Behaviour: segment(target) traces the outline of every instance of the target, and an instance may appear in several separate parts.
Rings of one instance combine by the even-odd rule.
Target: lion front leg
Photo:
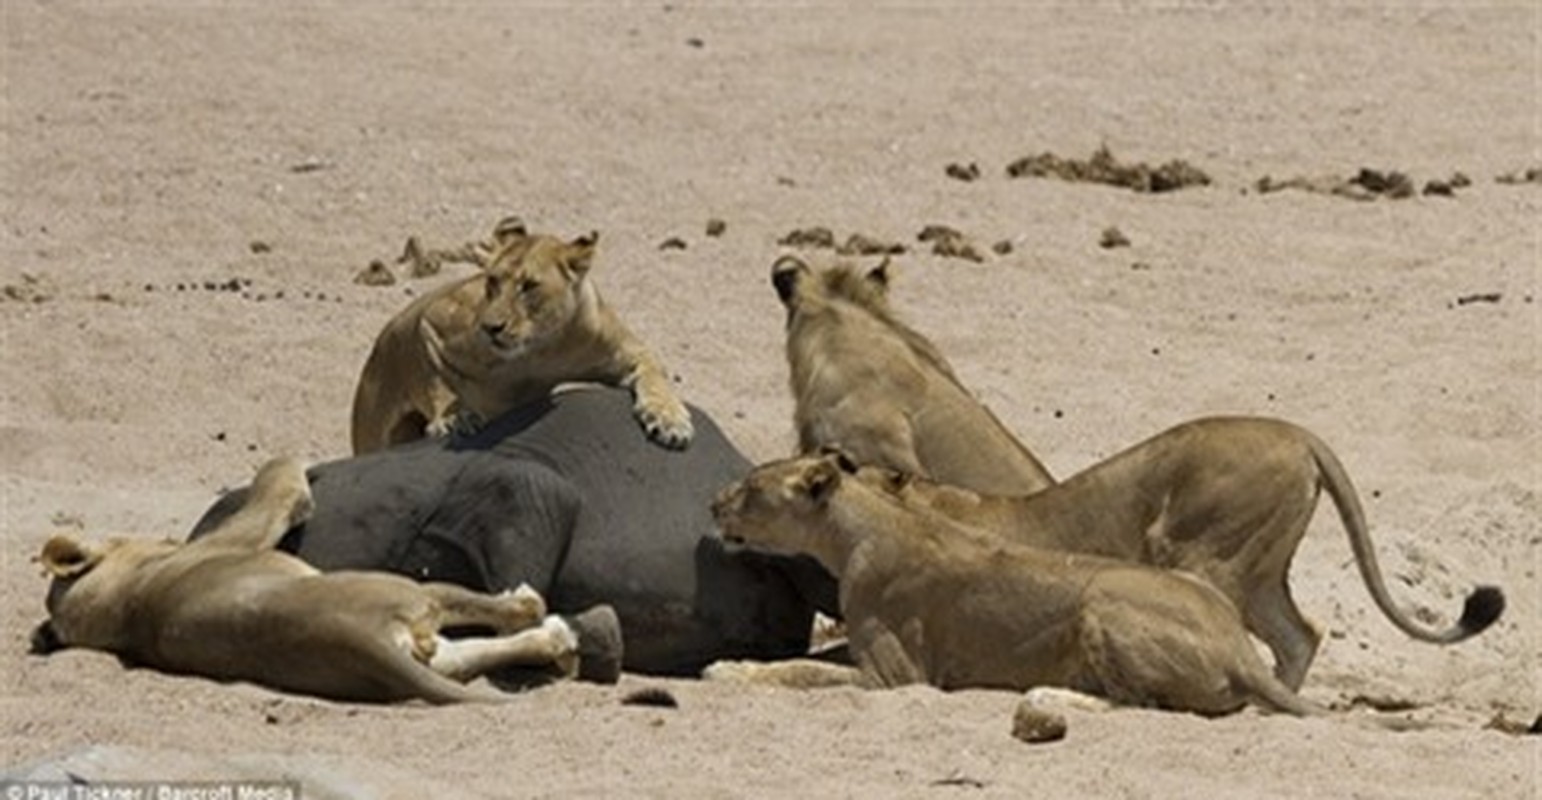
[[[540,626],[501,636],[450,639],[438,636],[427,665],[434,671],[460,682],[465,682],[494,670],[506,667],[551,667],[564,677],[571,678],[578,673],[579,661],[578,640],[571,628],[559,617],[549,615]]]
[[[634,399],[633,413],[650,439],[667,448],[684,449],[692,441],[694,430],[689,411],[675,393],[666,372],[651,354],[644,351],[633,350],[634,365],[622,381],[622,385],[631,391]]]
[[[522,584],[514,590],[493,594],[474,592],[458,585],[434,582],[422,584],[422,588],[438,606],[442,615],[441,624],[448,627],[471,625],[488,627],[499,634],[510,634],[538,625],[547,615],[547,606],[540,594],[527,584]]]
[[[783,688],[810,689],[843,686],[860,686],[866,684],[862,673],[854,667],[811,659],[791,659],[777,662],[763,662],[736,660],[724,660],[715,662],[703,670],[701,678],[712,681],[775,686]]]

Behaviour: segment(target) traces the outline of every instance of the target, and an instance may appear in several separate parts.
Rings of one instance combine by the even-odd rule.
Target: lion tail
[[[1461,617],[1454,625],[1442,630],[1431,629],[1418,624],[1396,605],[1388,590],[1376,557],[1358,495],[1344,467],[1329,447],[1315,436],[1303,430],[1320,470],[1324,487],[1333,499],[1348,537],[1363,580],[1377,606],[1393,624],[1412,638],[1432,643],[1447,644],[1462,641],[1486,629],[1499,619],[1505,607],[1504,593],[1496,586],[1478,586],[1467,596]]]

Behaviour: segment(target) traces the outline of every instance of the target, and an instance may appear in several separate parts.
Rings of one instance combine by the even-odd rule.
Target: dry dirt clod
[[[945,174],[954,179],[966,182],[971,182],[977,179],[981,176],[981,171],[976,163],[972,162],[966,165],[957,163],[950,163],[945,169]]]
[[[932,253],[942,257],[957,258],[983,264],[985,258],[978,248],[959,231],[946,225],[931,224],[924,227],[917,237],[919,241],[932,243]]]
[[[663,250],[683,250],[687,249],[687,243],[681,237],[668,237],[659,244],[658,249]]]
[[[833,233],[829,228],[821,226],[814,226],[809,228],[795,229],[776,242],[780,245],[789,247],[808,248],[835,248],[835,238]]]
[[[1010,240],[1001,240],[992,245],[991,249],[998,255],[1004,256],[1013,252],[1014,246]]]
[[[1006,169],[1008,177],[1052,177],[1067,181],[1097,183],[1118,186],[1145,193],[1160,193],[1193,186],[1208,185],[1211,181],[1207,173],[1180,159],[1173,159],[1155,168],[1145,163],[1126,164],[1119,162],[1106,145],[1099,147],[1088,160],[1066,159],[1049,152],[1022,158],[1010,163]]]
[[[871,255],[898,255],[906,253],[906,248],[903,244],[883,240],[860,233],[852,233],[843,245],[837,248],[837,252],[842,255],[866,256]]]
[[[1099,240],[1099,246],[1105,249],[1108,249],[1131,246],[1131,242],[1126,235],[1115,226],[1109,226],[1102,231]]]
[[[726,222],[720,219],[714,218],[708,220],[706,224],[705,232],[708,237],[721,237],[725,232],[727,227]]]
[[[1530,183],[1537,184],[1542,184],[1542,165],[1508,173],[1496,177],[1496,183],[1511,185],[1517,185]]]
[[[356,284],[371,286],[388,286],[396,283],[396,278],[385,265],[382,261],[377,259],[370,262],[369,266],[359,272],[353,279]]]

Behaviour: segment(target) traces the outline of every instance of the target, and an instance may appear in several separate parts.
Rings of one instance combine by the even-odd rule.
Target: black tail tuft
[[[1460,628],[1469,635],[1475,634],[1487,628],[1500,618],[1506,605],[1504,595],[1498,587],[1490,586],[1479,586],[1467,597],[1462,616],[1459,623]]]
[[[621,704],[626,705],[646,706],[668,708],[678,708],[678,702],[672,694],[664,689],[656,687],[646,687],[629,693],[621,699]]]

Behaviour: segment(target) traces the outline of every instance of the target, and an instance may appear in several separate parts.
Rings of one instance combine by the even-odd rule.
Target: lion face
[[[856,466],[839,453],[827,453],[817,456],[801,457],[771,462],[754,469],[742,480],[723,489],[712,503],[712,512],[724,541],[782,554],[817,552],[819,531],[825,526],[826,507],[843,478],[855,472]]]
[[[495,353],[510,360],[552,339],[565,330],[581,306],[586,277],[592,262],[597,235],[592,233],[569,242],[542,235],[510,238],[492,258],[484,274],[485,304],[477,316],[480,335]]]

